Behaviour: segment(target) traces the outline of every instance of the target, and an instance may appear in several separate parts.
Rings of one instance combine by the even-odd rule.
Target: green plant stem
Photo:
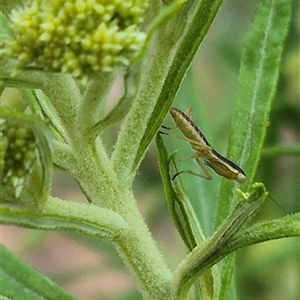
[[[137,278],[141,292],[145,295],[145,299],[168,299],[167,296],[170,295],[170,282],[171,274],[149,231],[144,222],[143,218],[138,209],[134,198],[131,189],[120,180],[117,179],[109,161],[102,149],[91,146],[90,142],[81,140],[76,146],[77,152],[75,156],[77,160],[75,173],[73,175],[80,184],[85,193],[92,203],[119,213],[122,218],[127,222],[128,226],[120,238],[117,243],[117,248],[120,255],[128,267],[135,276]]]
[[[120,201],[118,192],[119,184],[115,174],[112,169],[111,163],[107,154],[101,143],[95,143],[92,138],[83,136],[79,133],[73,139],[72,151],[75,159],[73,162],[69,160],[70,163],[73,163],[69,168],[71,174],[80,184],[90,202],[96,205],[109,208],[113,207],[113,203]]]
[[[171,296],[170,287],[170,283],[171,273],[160,253],[151,235],[144,222],[143,218],[139,212],[129,184],[125,182],[123,177],[113,169],[112,164],[102,144],[99,140],[95,143],[93,137],[87,136],[77,124],[77,108],[76,98],[67,106],[63,91],[61,91],[62,96],[60,100],[64,103],[55,103],[59,115],[68,129],[70,144],[70,154],[73,154],[74,162],[70,155],[65,156],[61,153],[63,149],[59,147],[62,163],[58,160],[57,165],[68,165],[69,174],[74,177],[80,185],[86,196],[93,204],[119,213],[124,220],[128,223],[128,229],[120,238],[116,243],[118,251],[128,267],[137,280],[140,290],[146,299],[167,299]],[[51,91],[50,87],[43,89],[52,101],[58,97],[57,92],[60,91],[60,85],[57,81],[58,87],[58,91]],[[140,115],[133,117],[140,122],[144,119],[144,111],[150,111],[147,106],[140,108]],[[94,92],[86,94],[85,102],[87,106],[93,103]],[[133,135],[138,134],[136,129],[143,130],[139,126],[133,128]],[[127,161],[123,161],[122,152],[120,158],[123,166]],[[148,100],[153,101],[152,96],[148,95]],[[126,141],[126,144],[135,145],[130,141]],[[82,123],[84,118],[89,118],[87,113],[82,119]],[[127,153],[130,153],[131,149],[126,148]],[[164,59],[168,56],[166,50],[165,55]],[[56,78],[51,78],[54,80],[51,83],[55,82]],[[156,78],[159,82],[162,78]],[[150,79],[149,84],[154,83]],[[66,87],[72,90],[71,86]]]
[[[79,89],[72,77],[62,74],[57,74],[47,73],[43,77],[40,72],[25,72],[20,75],[20,79],[27,75],[27,79],[38,88],[42,90],[49,98],[56,110],[60,118],[62,123],[67,130],[68,131],[72,131],[76,127],[78,107],[82,97]]]
[[[167,266],[165,261],[145,224],[143,218],[137,209],[136,204],[131,191],[123,191],[123,205],[118,210],[123,218],[127,221],[128,226],[117,246],[117,249],[120,255],[138,282],[143,295],[144,299],[153,299],[157,300],[162,299],[171,299],[171,272]]]
[[[70,167],[75,166],[76,164],[76,160],[70,147],[64,143],[59,142],[55,139],[53,142],[54,153],[53,158],[53,164],[59,169],[63,171],[67,172],[71,171]]]
[[[117,249],[124,262],[131,271],[137,281],[139,288],[145,299],[154,299],[158,300],[170,299],[171,291],[171,272],[167,266],[140,214],[137,208],[131,191],[121,191],[120,199],[125,202],[119,209],[118,213],[106,208],[100,208],[95,205],[76,203],[51,197],[42,205],[40,211],[21,210],[17,210],[1,207],[1,224],[14,225],[30,228],[53,230],[66,230],[75,232],[94,237],[107,239],[115,243]]]
[[[262,154],[264,157],[279,156],[289,155],[294,156],[299,156],[300,154],[300,146],[283,146],[277,145],[279,146],[274,146],[266,147],[262,149]]]
[[[111,227],[116,237],[114,240],[117,249],[127,266],[138,281],[140,289],[143,294],[145,299],[170,299],[171,291],[170,278],[171,280],[171,273],[167,266],[152,237],[144,222],[143,218],[136,207],[136,203],[131,191],[119,190],[120,193],[118,198],[120,202],[118,206],[118,213],[126,222],[127,226],[122,225],[122,230],[115,230],[113,226],[117,226],[117,224],[121,224],[116,217],[111,220],[117,223]],[[94,217],[101,225],[103,216],[100,214],[95,213]],[[49,205],[50,212],[53,210],[53,205]],[[77,214],[80,215],[85,212],[79,210]],[[68,210],[63,210],[66,214],[68,214]],[[110,219],[108,215],[105,220]],[[92,207],[88,206],[88,208],[92,210]],[[84,214],[87,217],[91,217]]]
[[[90,134],[91,128],[103,117],[104,113],[104,108],[105,102],[118,74],[119,69],[115,69],[114,71],[106,73],[103,72],[98,75],[97,79],[91,81],[88,86],[85,92],[81,101],[79,109],[78,122],[78,126],[81,130],[82,133]]]

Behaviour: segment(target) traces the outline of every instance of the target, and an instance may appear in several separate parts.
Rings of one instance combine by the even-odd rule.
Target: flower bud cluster
[[[0,159],[1,181],[1,185],[11,185],[15,190],[15,195],[19,196],[24,186],[24,183],[27,175],[31,173],[34,161],[36,160],[37,156],[35,137],[33,133],[28,126],[19,122],[2,118],[0,120]]]
[[[46,71],[67,73],[77,78],[91,77],[101,71],[110,71],[117,66],[127,66],[134,53],[142,47],[145,39],[145,34],[141,32],[139,28],[143,19],[149,1],[144,0],[49,0],[29,0],[26,7],[12,12],[10,18],[12,22],[11,27],[13,33],[4,42],[3,54],[18,61],[18,65],[24,67],[35,67]]]

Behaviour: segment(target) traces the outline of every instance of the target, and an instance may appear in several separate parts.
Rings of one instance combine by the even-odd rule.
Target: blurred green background
[[[193,119],[216,150],[225,156],[236,89],[243,42],[252,19],[256,3],[252,1],[229,1],[225,2],[197,55],[174,102],[174,106],[184,111],[192,106],[193,111]],[[1,226],[1,242],[43,273],[83,300],[110,299],[142,299],[135,291],[135,284],[110,243],[91,239],[68,233],[56,233],[37,231]],[[269,191],[271,196],[265,205],[252,222],[274,219],[300,210],[300,162],[299,155],[286,154],[285,148],[299,148],[300,142],[300,48],[299,44],[300,26],[299,3],[295,0],[293,17],[283,56],[281,72],[276,95],[273,102],[264,152],[259,167],[256,180],[264,183]],[[237,290],[237,299],[252,300],[268,300],[278,299],[295,300],[300,299],[300,238],[292,238],[258,244],[238,251],[235,283]],[[163,254],[167,259],[170,267],[174,268],[183,259],[187,252],[168,214],[158,167],[155,146],[153,142],[138,172],[134,185],[134,191],[141,211]],[[212,182],[187,174],[182,174],[182,178],[186,192],[190,197],[206,236],[211,235],[221,178],[214,173]],[[55,172],[53,184],[53,194],[69,200],[84,201],[84,197],[73,179],[59,172]],[[184,141],[164,136],[169,152],[178,150],[177,159],[189,156],[192,152],[189,144]],[[112,149],[118,132],[119,124],[104,132],[104,138],[108,150]],[[179,168],[201,172],[195,161],[190,160],[177,163]],[[122,89],[121,79],[115,86],[110,96],[109,109],[118,98]],[[172,119],[168,116],[163,125],[174,126]],[[207,221],[203,221],[204,214]]]

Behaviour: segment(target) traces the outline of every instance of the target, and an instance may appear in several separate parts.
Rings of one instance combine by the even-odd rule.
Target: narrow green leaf
[[[199,47],[212,23],[223,1],[223,0],[214,1],[208,0],[203,1],[199,1],[196,7],[187,6],[190,9],[184,10],[184,13],[180,13],[177,20],[177,25],[172,29],[176,37],[178,35],[177,26],[182,30],[180,21],[184,20],[188,20],[184,33],[182,34],[183,38],[180,42],[176,50],[173,61],[170,67],[159,95],[159,97],[155,107],[147,124],[147,128],[139,144],[139,148],[132,169],[135,170],[139,165],[144,153],[168,112],[177,93],[181,83],[192,60]]]
[[[170,214],[178,231],[187,247],[191,250],[205,240],[190,202],[184,191],[179,178],[173,181],[170,176],[170,160],[167,151],[165,147],[161,136],[158,133],[156,136],[156,142],[158,153],[159,165],[164,187],[166,197]],[[171,161],[176,173],[177,170],[173,159],[171,157]]]
[[[231,127],[228,156],[238,163],[245,171],[247,179],[244,187],[253,182],[260,158],[268,124],[268,120],[272,101],[275,93],[278,77],[283,46],[291,16],[291,0],[262,0],[259,4],[250,30],[246,38],[239,78],[238,87]],[[223,181],[220,193],[220,197],[215,227],[219,226],[229,212],[234,202],[235,204],[237,198],[234,194],[236,184],[232,182]],[[233,268],[232,267],[233,260],[228,260],[220,266],[220,272],[223,279],[229,282],[232,277]],[[227,299],[228,285],[223,285],[219,291],[218,299]]]
[[[39,153],[39,158],[41,163],[42,169],[42,197],[47,197],[50,191],[50,188],[52,176],[52,136],[50,130],[46,127],[44,123],[40,122],[41,124],[38,126],[31,127],[35,135],[37,146]]]
[[[240,72],[236,100],[232,120],[228,155],[244,169],[247,176],[247,180],[245,186],[253,181],[259,161],[268,125],[268,120],[272,101],[276,88],[278,77],[283,46],[287,32],[287,28],[290,21],[291,13],[291,1],[287,0],[262,0],[258,6],[252,26],[246,39]],[[219,204],[216,225],[217,227],[228,213],[231,206],[235,199],[233,198],[230,204],[228,199],[231,199],[235,189],[235,183],[224,181],[221,188]]]
[[[77,298],[69,294],[55,283],[31,267],[2,245],[0,245],[0,279],[1,295],[14,300],[42,300],[40,299],[51,300],[63,299],[66,300],[75,300]]]
[[[263,223],[253,225],[253,226],[242,231],[230,240],[228,244],[228,248],[231,247],[234,249],[262,242],[281,238],[294,237],[300,236],[300,213],[294,213],[296,214],[286,216],[282,218],[269,221],[261,222]]]
[[[30,90],[26,89],[26,90],[22,89],[21,91],[24,98],[28,102],[33,106],[34,106],[34,111],[38,112],[44,116],[51,125],[52,126],[57,137],[61,139],[68,140],[67,138],[68,136],[65,128],[62,123],[60,118],[57,112],[53,106],[49,98],[40,90]]]
[[[74,232],[89,236],[108,239],[109,240],[115,240],[121,235],[124,228],[128,226],[124,219],[117,213],[108,209],[102,208],[92,205],[62,200],[50,197],[42,206],[42,211],[25,210],[18,210],[6,207],[0,207],[1,224],[18,226],[26,228],[49,230],[65,230]]]
[[[132,101],[135,94],[138,86],[138,82],[140,75],[140,62],[132,65],[127,69],[127,73],[124,76],[124,84],[125,90],[124,94],[113,109],[102,119],[93,126],[92,130],[92,134],[99,134],[103,130],[108,127],[116,123],[126,116],[130,109],[132,105]]]
[[[232,252],[244,247],[267,241],[283,238],[294,237],[300,237],[300,213],[297,213],[278,219],[273,220],[260,223],[241,231],[231,238],[225,246],[220,249],[220,255],[225,256]],[[225,291],[223,291],[223,298],[227,297]],[[231,267],[229,263],[227,268]],[[228,258],[230,259],[230,255]]]
[[[212,172],[212,174],[215,178],[208,183],[207,181],[195,176],[188,174],[182,175],[181,179],[185,189],[190,199],[204,234],[207,237],[213,233],[214,229],[214,220],[216,209],[217,196],[219,192],[220,182]],[[188,110],[188,104],[192,109],[192,119],[208,139],[210,142],[212,135],[209,126],[207,126],[209,117],[208,111],[205,109],[205,105],[199,105],[200,98],[196,86],[195,78],[192,77],[192,73],[188,71],[177,95],[175,103],[172,105],[184,111]],[[172,151],[179,148],[177,161],[179,159],[191,156],[194,150],[192,148],[186,141],[170,137],[171,138],[166,137],[166,141],[170,144]],[[194,159],[180,164],[180,168],[184,169],[192,167],[196,173],[201,173],[202,171]],[[174,126],[173,120],[171,124],[166,120],[163,124]],[[181,134],[179,129],[175,129],[176,135]]]
[[[204,236],[192,206],[189,199],[185,193],[179,177],[173,181],[170,175],[170,160],[176,174],[178,172],[174,160],[174,155],[169,158],[167,151],[165,147],[161,136],[157,133],[156,138],[156,142],[158,154],[159,167],[163,183],[169,211],[175,225],[182,239],[190,251],[198,245],[204,242]],[[197,283],[199,287],[199,292],[204,299],[208,299],[212,298],[213,292],[213,284],[214,282],[211,270],[208,270],[202,274]]]

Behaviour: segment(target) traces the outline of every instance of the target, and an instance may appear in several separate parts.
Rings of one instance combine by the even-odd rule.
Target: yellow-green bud
[[[35,138],[34,134],[27,125],[11,120],[0,118],[0,156],[1,178],[1,185],[11,185],[15,190],[15,196],[18,197],[23,189],[26,176],[31,173],[33,164],[37,157]]]
[[[35,67],[46,71],[67,73],[77,78],[86,78],[96,75],[100,71],[110,71],[115,67],[128,65],[133,54],[142,47],[146,36],[139,28],[150,0],[47,0],[29,0],[26,7],[12,12],[10,18],[12,22],[11,27],[13,34],[4,40],[3,54],[8,57],[16,60],[19,66],[26,67]]]

